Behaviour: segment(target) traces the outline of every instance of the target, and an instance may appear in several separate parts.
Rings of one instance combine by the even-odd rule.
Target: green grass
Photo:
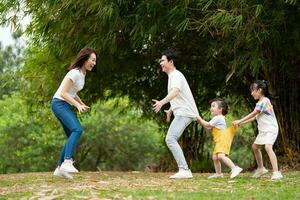
[[[207,180],[207,174],[194,173],[194,178],[187,180],[170,180],[168,177],[170,173],[123,172],[82,172],[75,174],[73,180],[67,180],[52,176],[52,172],[46,173],[35,173],[13,174],[0,175],[0,199],[96,199],[146,199],[150,200],[159,199],[187,199],[191,200],[208,199],[218,199],[222,200],[231,199],[246,199],[244,200],[269,199],[279,200],[286,199],[300,199],[300,172],[287,172],[283,173],[284,179],[277,181],[270,180],[270,174],[258,179],[252,179],[250,173],[245,173],[238,177],[232,180],[226,176],[226,178],[214,180]]]

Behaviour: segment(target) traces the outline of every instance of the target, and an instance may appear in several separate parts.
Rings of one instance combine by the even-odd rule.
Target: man
[[[178,142],[184,130],[199,115],[194,99],[189,86],[184,76],[181,72],[176,69],[177,63],[177,57],[175,52],[171,50],[163,51],[160,61],[160,65],[162,69],[168,76],[168,93],[166,97],[159,101],[154,99],[152,101],[154,102],[153,107],[154,112],[159,112],[162,106],[170,102],[171,106],[169,110],[165,110],[167,118],[167,122],[169,122],[173,112],[174,118],[170,126],[165,140],[168,147],[172,153],[177,163],[179,170],[176,174],[169,177],[175,179],[193,178],[192,174],[188,167],[187,163],[182,150]]]

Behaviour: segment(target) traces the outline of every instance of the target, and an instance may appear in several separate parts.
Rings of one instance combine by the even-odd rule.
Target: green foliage
[[[83,168],[91,170],[101,169],[102,170],[143,170],[146,166],[156,164],[162,150],[162,135],[158,130],[158,126],[152,121],[142,118],[141,117],[141,111],[133,108],[130,109],[129,104],[129,100],[126,98],[122,98],[106,101],[107,102],[100,101],[94,104],[91,109],[91,113],[82,119],[85,130],[84,139],[81,144],[79,150],[81,153],[78,158],[84,161],[79,165]]]
[[[83,126],[85,130],[75,157],[81,169],[86,170],[108,169],[113,170],[139,170],[155,163],[159,154],[163,149],[161,135],[156,124],[152,121],[142,119],[140,111],[129,107],[128,99],[111,100],[106,102],[99,102],[93,105],[91,113],[81,117]],[[10,96],[4,96],[4,100],[0,100],[0,106],[1,110],[0,115],[0,147],[2,150],[0,156],[0,173],[35,171],[46,171],[53,170],[59,156],[60,151],[66,139],[62,129],[59,123],[51,112],[49,104],[42,106],[31,106],[29,111],[26,100],[20,93],[15,93]]]

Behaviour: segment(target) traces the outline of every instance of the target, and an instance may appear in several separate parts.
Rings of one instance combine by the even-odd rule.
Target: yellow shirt
[[[233,138],[238,128],[238,126],[232,126],[223,130],[222,130],[215,128],[212,129],[213,136],[213,140],[215,144],[213,154],[222,153],[226,153],[224,154],[229,155],[230,150]]]

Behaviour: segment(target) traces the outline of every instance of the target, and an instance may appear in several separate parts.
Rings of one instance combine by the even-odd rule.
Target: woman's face
[[[96,56],[93,52],[91,55],[90,53],[90,56],[88,60],[86,60],[83,66],[87,71],[92,71],[93,68],[96,64]]]

